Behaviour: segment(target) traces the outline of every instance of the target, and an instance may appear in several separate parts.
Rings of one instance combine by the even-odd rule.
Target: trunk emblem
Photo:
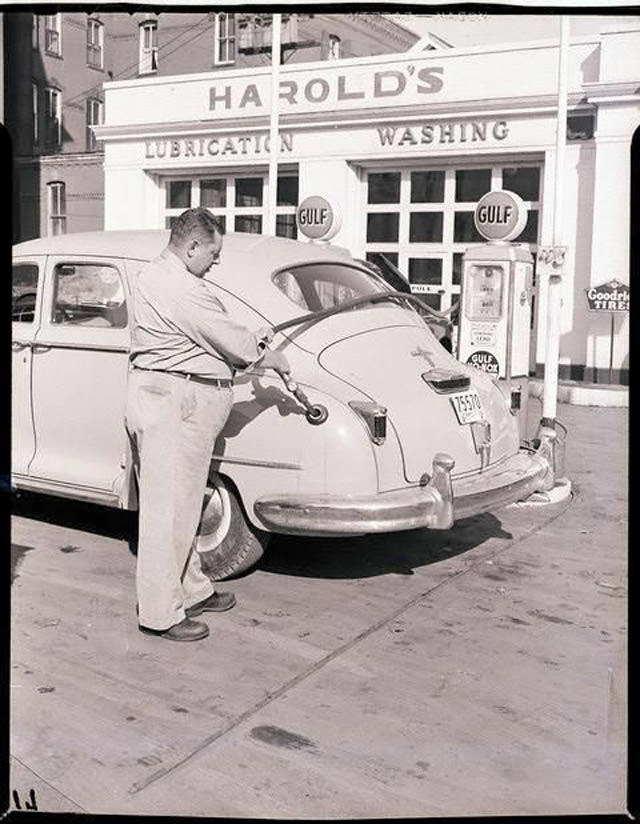
[[[430,367],[435,367],[435,362],[432,357],[433,353],[419,346],[411,352],[411,356],[417,357],[421,357],[428,362]]]

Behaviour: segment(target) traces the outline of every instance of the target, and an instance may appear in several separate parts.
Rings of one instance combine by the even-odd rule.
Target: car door
[[[43,295],[41,321],[33,344],[32,397],[36,450],[30,469],[32,477],[46,480],[48,486],[69,487],[68,492],[110,503],[116,503],[118,483],[124,471],[126,438],[123,420],[125,400],[129,337],[123,260],[50,256],[47,261],[47,286]]]
[[[35,435],[32,411],[31,385],[33,352],[32,347],[38,325],[42,288],[42,274],[45,259],[36,257],[29,259],[15,259],[12,268],[12,424],[11,451],[11,474],[26,476],[29,471],[29,466],[35,451]]]

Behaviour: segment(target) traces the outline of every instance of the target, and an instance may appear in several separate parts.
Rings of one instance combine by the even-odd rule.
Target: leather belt
[[[219,388],[230,388],[234,385],[232,379],[218,378],[208,378],[189,373],[185,373],[173,371],[149,369],[133,366],[132,368],[137,371],[145,371],[153,373],[168,375],[174,377]]]

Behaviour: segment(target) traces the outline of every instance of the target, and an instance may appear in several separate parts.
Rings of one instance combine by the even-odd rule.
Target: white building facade
[[[529,244],[533,253],[552,242],[559,42],[539,42],[280,66],[279,163],[276,234],[296,237],[295,206],[309,195],[325,196],[342,217],[340,233],[332,240],[361,258],[383,252],[435,308],[446,310],[458,299],[463,251],[481,240],[472,221],[476,202],[489,190],[504,188],[517,192],[530,210],[527,225],[517,242]],[[270,69],[254,69],[105,83],[105,124],[95,130],[105,147],[105,229],[161,228],[186,207],[204,205],[224,219],[227,231],[264,231],[268,196]],[[631,140],[640,123],[640,27],[626,23],[571,42],[569,57],[569,138],[565,150],[562,243],[568,248],[564,267],[560,354],[560,378],[607,382],[612,350],[614,383],[628,381],[629,315],[616,314],[611,351],[611,313],[588,311],[586,289],[613,280],[629,283]],[[531,370],[542,375],[545,356],[546,282],[537,278]]]

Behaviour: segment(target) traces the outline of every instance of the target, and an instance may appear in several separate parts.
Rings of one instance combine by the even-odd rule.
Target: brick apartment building
[[[271,16],[266,14],[244,14],[197,12],[161,14],[63,11],[55,14],[8,12],[4,14],[4,120],[12,139],[14,159],[13,236],[15,242],[33,237],[102,228],[104,220],[103,150],[91,127],[105,122],[103,82],[153,76],[169,76],[266,66],[270,64]],[[361,13],[337,15],[310,14],[282,16],[282,64],[288,64],[404,52],[416,43],[418,36],[381,15]]]

